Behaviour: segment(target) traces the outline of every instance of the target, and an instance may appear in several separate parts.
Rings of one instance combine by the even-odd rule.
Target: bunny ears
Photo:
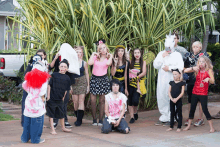
[[[95,43],[97,46],[106,42],[103,38],[102,40],[100,40]]]

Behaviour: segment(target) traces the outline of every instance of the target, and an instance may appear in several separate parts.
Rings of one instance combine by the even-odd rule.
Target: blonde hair
[[[196,41],[192,44],[192,49],[193,47],[193,46],[198,45],[202,50],[202,43],[200,41]]]
[[[206,64],[205,68],[206,72],[207,71],[211,69],[212,71],[213,67],[212,62],[208,57],[204,56],[200,56],[198,59],[197,64],[198,67],[199,65],[199,61],[202,57],[205,61],[205,66]],[[195,72],[195,76],[197,76],[198,72],[196,70]]]
[[[97,53],[101,54],[100,53],[100,50],[102,45],[106,45],[105,46],[107,50],[107,53],[109,53],[109,50],[106,44],[102,43],[98,45],[97,49]],[[97,58],[99,61],[101,56],[101,55],[98,57]]]

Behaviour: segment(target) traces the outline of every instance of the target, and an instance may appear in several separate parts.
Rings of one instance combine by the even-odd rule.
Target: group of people
[[[74,106],[74,112],[77,119],[74,125],[81,126],[85,108],[84,103],[86,94],[90,93],[91,106],[93,121],[92,125],[97,126],[102,126],[101,133],[108,133],[114,130],[127,134],[131,130],[124,118],[128,107],[130,118],[129,123],[134,123],[138,118],[138,110],[139,98],[147,93],[145,85],[146,63],[143,59],[143,50],[136,48],[133,50],[131,58],[129,53],[123,45],[117,45],[114,54],[110,54],[107,46],[103,40],[98,41],[97,52],[93,52],[87,63],[83,58],[83,52],[84,48],[81,46],[75,46],[74,48],[78,56],[78,63],[70,63],[67,59],[62,59],[60,53],[57,53],[50,64],[46,61],[46,52],[42,49],[38,50],[35,56],[31,60],[25,73],[25,80],[22,85],[24,90],[22,101],[22,120],[23,132],[20,140],[25,143],[31,140],[32,143],[41,143],[45,141],[41,136],[43,128],[44,118],[45,113],[49,118],[51,134],[57,134],[55,130],[60,118],[61,127],[63,132],[70,132],[72,126],[68,123],[67,112],[67,105],[71,93]],[[207,99],[208,83],[214,83],[211,61],[206,56],[199,56],[201,49],[200,42],[193,43],[193,49],[194,53],[188,53],[184,48],[177,46],[179,36],[175,33],[175,42],[174,49],[167,48],[159,53],[154,61],[154,67],[159,70],[157,88],[157,99],[159,111],[162,115],[156,125],[170,125],[170,130],[172,130],[174,123],[174,117],[178,122],[178,131],[181,131],[182,121],[182,97],[184,92],[185,82],[182,80],[184,65],[185,60],[185,73],[195,72],[195,78],[193,74],[188,74],[187,82],[190,83],[194,80],[195,86],[187,86],[187,91],[189,99],[189,103],[191,103],[188,127],[184,130],[188,130],[192,121],[197,103],[200,102],[211,128],[210,132],[214,132],[207,107]],[[70,64],[78,64],[79,68],[80,74],[72,73],[68,71]],[[99,118],[97,122],[96,107],[97,97],[99,101]],[[90,79],[88,69],[89,64],[92,68],[92,75]],[[107,74],[109,66],[111,74],[111,82]],[[200,48],[196,50],[195,46]],[[54,69],[52,74],[50,72]],[[174,116],[178,115],[178,118]]]
[[[177,128],[177,132],[181,132],[182,120],[182,99],[185,89],[185,85],[187,85],[188,105],[189,112],[189,116],[184,125],[188,127],[184,128],[185,131],[189,130],[192,124],[192,120],[194,119],[194,115],[196,108],[198,102],[199,104],[199,118],[194,124],[194,126],[199,126],[204,125],[204,119],[201,118],[204,112],[210,126],[210,133],[214,132],[213,124],[211,118],[211,116],[208,110],[208,92],[209,84],[214,84],[214,76],[213,67],[209,56],[206,52],[202,53],[202,42],[197,41],[192,44],[192,52],[187,52],[187,50],[177,45],[179,38],[177,34],[169,37],[174,37],[175,44],[173,48],[165,47],[165,50],[160,52],[155,59],[153,64],[155,68],[159,70],[158,76],[157,89],[157,96],[158,108],[161,114],[159,121],[155,125],[171,126],[167,131],[173,130],[174,120],[178,122]]]

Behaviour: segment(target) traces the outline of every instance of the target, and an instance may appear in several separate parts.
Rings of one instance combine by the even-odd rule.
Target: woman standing
[[[146,63],[147,62],[143,61],[143,57],[140,49],[139,48],[135,48],[132,55],[132,59],[130,65],[130,69],[137,69],[141,71],[138,73],[136,78],[132,78],[129,84],[129,89],[128,87],[129,92],[128,101],[128,105],[130,116],[131,118],[129,123],[133,123],[138,119],[137,108],[137,107],[139,103],[140,94],[137,91],[137,83],[140,79],[146,75]]]
[[[103,119],[105,103],[105,94],[109,93],[110,91],[110,85],[109,80],[107,74],[107,70],[110,65],[111,67],[112,61],[112,54],[109,53],[109,49],[107,47],[103,42],[104,41],[99,41],[98,50],[98,52],[93,52],[88,62],[89,65],[93,65],[92,76],[90,82],[91,104],[92,108],[93,124],[94,125],[99,125],[101,126],[103,123]],[[99,96],[99,123],[97,124],[96,111],[96,99],[98,94]]]
[[[113,79],[118,79],[120,81],[121,87],[120,92],[122,92],[122,93],[127,95],[128,97],[128,87],[127,89],[128,82],[127,78],[128,76],[129,70],[128,72],[129,63],[126,59],[125,51],[125,47],[122,45],[117,45],[116,48],[114,55],[113,61],[114,61],[112,65],[111,72],[111,76],[112,74]]]
[[[83,51],[84,47],[83,46],[79,46],[75,48],[78,56],[78,62],[80,69],[80,75],[78,75],[74,74],[75,80],[75,84],[72,85],[72,92],[71,90],[73,100],[75,113],[77,116],[77,120],[74,124],[76,125],[74,126],[80,126],[82,123],[82,119],[84,115],[84,102],[86,94],[88,94],[89,90],[89,79],[88,66],[86,62],[84,61],[83,60]]]

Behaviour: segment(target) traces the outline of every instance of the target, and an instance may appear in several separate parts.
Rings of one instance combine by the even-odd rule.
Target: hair
[[[134,67],[135,61],[134,52],[135,50],[139,50],[141,54],[141,56],[139,60],[141,71],[140,69],[140,74],[142,72],[143,64],[143,51],[141,49],[137,48],[135,49],[134,49],[132,53],[132,57],[130,67],[130,69],[133,69]]]
[[[207,71],[211,69],[212,71],[213,67],[212,62],[208,57],[203,55],[204,56],[201,56],[198,58],[197,65],[199,65],[199,61],[202,57],[205,61],[205,66],[206,64],[205,68],[206,72]],[[197,76],[198,72],[196,70],[195,72],[195,76]]]
[[[122,92],[120,91],[121,87],[121,84],[119,80],[118,79],[114,79],[110,81],[110,89],[112,92],[112,88],[113,84],[115,84],[119,85],[119,92]]]
[[[126,57],[125,50],[123,48],[120,47],[116,48],[116,49],[114,53],[114,57],[113,55],[114,58],[115,56],[118,57],[118,53],[119,49],[123,49],[124,51],[123,58],[122,56],[122,61],[123,65],[126,65]],[[114,66],[118,67],[118,65],[115,65],[114,61],[113,63],[112,61],[113,65]],[[119,62],[118,63],[119,65]]]
[[[47,55],[45,50],[43,49],[38,49],[36,53],[36,54],[40,52],[44,52],[42,53],[46,56],[45,59],[47,59]]]
[[[178,39],[179,39],[179,35],[176,33],[172,33],[173,36],[174,34],[177,38]]]
[[[192,49],[193,47],[193,46],[198,45],[199,45],[202,50],[202,43],[199,41],[195,41],[192,45]]]
[[[98,45],[97,49],[97,53],[100,53],[101,44],[102,46],[103,44],[106,46],[107,52],[108,54],[109,52],[109,50],[106,44],[104,43],[102,43]],[[97,57],[98,60],[100,60],[101,54],[100,57]]]
[[[180,81],[183,81],[183,71],[180,71],[178,68],[173,70],[172,68],[172,74],[173,72],[173,71],[177,71],[180,75]]]

